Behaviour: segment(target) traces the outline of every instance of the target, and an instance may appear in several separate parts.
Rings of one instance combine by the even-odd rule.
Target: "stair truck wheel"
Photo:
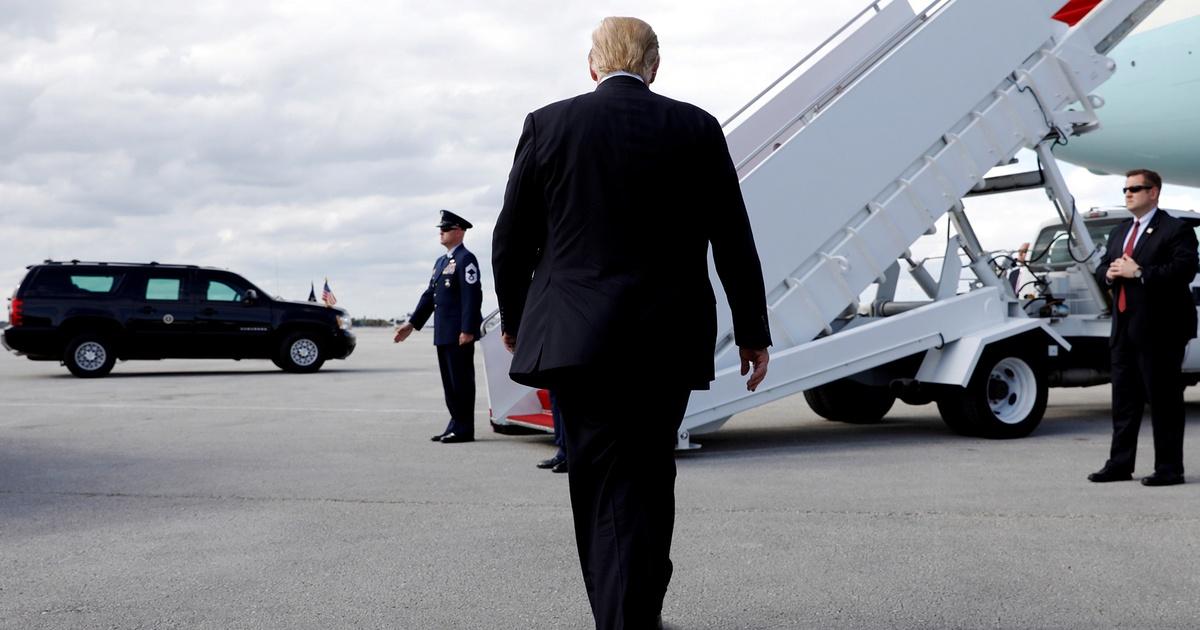
[[[312,332],[302,331],[289,334],[281,344],[276,357],[276,365],[280,366],[284,371],[296,373],[309,373],[318,371],[325,361],[323,354],[320,336]]]
[[[83,333],[73,338],[65,348],[63,361],[70,372],[77,377],[86,378],[94,378],[106,376],[113,368],[116,358],[113,345],[108,337],[95,333]]]
[[[814,412],[827,420],[857,424],[870,424],[880,422],[895,403],[895,397],[887,387],[870,385],[847,379],[842,379],[804,391],[805,399]]]
[[[956,433],[993,439],[1009,439],[1025,437],[1034,431],[1042,420],[1047,405],[1048,389],[1046,373],[1042,366],[1027,353],[1015,348],[985,349],[966,388],[953,388],[938,398],[937,405],[944,422]]]

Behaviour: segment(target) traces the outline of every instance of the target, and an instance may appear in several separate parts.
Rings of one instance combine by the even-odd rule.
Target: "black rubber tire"
[[[985,349],[966,388],[949,388],[937,401],[939,412],[949,428],[958,434],[993,439],[1012,439],[1026,437],[1036,429],[1044,416],[1048,397],[1048,386],[1045,370],[1024,351],[1000,348]],[[1002,406],[1001,417],[993,409],[993,402]]]
[[[81,378],[100,378],[111,372],[116,360],[113,344],[108,337],[97,333],[84,333],[76,336],[66,345],[62,359],[69,371],[74,375]]]
[[[847,379],[841,379],[803,392],[805,399],[814,412],[827,420],[855,424],[872,424],[881,422],[895,402],[895,397],[887,387],[868,385]]]
[[[314,333],[301,331],[290,334],[281,343],[274,362],[285,371],[293,373],[310,373],[318,371],[325,361],[323,346],[320,336]]]

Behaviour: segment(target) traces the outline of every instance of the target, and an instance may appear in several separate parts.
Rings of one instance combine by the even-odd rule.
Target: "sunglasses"
[[[1131,193],[1136,193],[1152,189],[1152,186],[1137,185],[1135,186],[1125,187],[1121,190],[1126,194]]]

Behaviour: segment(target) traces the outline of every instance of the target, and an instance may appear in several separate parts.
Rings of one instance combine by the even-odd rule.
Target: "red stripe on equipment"
[[[537,413],[539,414],[517,415],[509,416],[508,421],[527,426],[532,426],[548,430],[553,432],[553,417],[548,413]]]
[[[1052,18],[1073,26],[1083,19],[1091,10],[1101,2],[1101,0],[1069,0]]]
[[[537,394],[543,410],[547,412],[550,412],[552,406],[550,402],[549,395],[549,391],[544,389],[538,389]]]

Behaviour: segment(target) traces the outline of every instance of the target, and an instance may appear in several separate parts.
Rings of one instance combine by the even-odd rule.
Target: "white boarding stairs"
[[[1162,0],[1103,0],[1074,28],[1051,19],[1065,0],[938,0],[917,14],[905,0],[878,0],[726,123],[727,140],[740,178],[763,268],[773,341],[768,376],[756,392],[746,392],[724,292],[718,289],[717,375],[709,390],[693,393],[677,442],[686,449],[692,436],[718,429],[731,415],[911,355],[926,351],[918,380],[964,387],[985,344],[1039,328],[1066,346],[1041,320],[1027,318],[983,254],[962,210],[961,199],[982,181],[992,167],[1008,163],[1022,148],[1038,149],[1062,214],[1072,205],[1049,151],[1049,139],[1098,127],[1090,92],[1113,74],[1115,65],[1103,55]],[[959,231],[948,243],[946,260],[955,260],[960,247],[970,260],[978,289],[956,296],[959,265],[945,264],[938,287],[922,282],[934,301],[911,311],[834,333],[830,322],[856,306],[861,292],[895,274],[898,260],[949,211]],[[483,341],[493,422],[502,426],[508,416],[541,412],[536,394],[506,378],[509,359],[498,337],[486,334]],[[1075,240],[1077,258],[1087,259],[1095,253],[1083,227]]]

